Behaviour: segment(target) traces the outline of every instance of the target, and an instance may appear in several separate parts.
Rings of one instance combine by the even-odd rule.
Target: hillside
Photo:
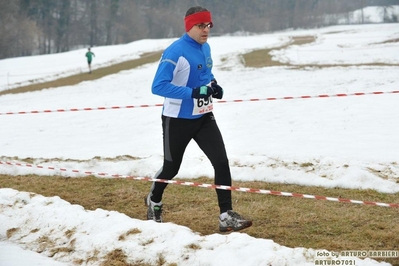
[[[162,98],[151,94],[150,87],[158,63],[151,62],[96,79],[80,82],[76,84],[0,96],[0,119],[3,126],[0,132],[0,241],[34,251],[65,265],[315,265],[316,260],[333,258],[317,253],[356,250],[397,251],[399,240],[398,216],[399,170],[397,159],[399,155],[398,98],[399,30],[396,24],[331,26],[322,29],[287,31],[270,34],[243,36],[223,36],[210,38],[214,63],[214,73],[225,92],[224,101],[215,101],[215,116],[226,143],[234,184],[242,190],[233,192],[235,210],[254,219],[254,225],[241,233],[219,234],[217,230],[217,211],[214,191],[193,185],[170,184],[165,197],[165,224],[143,221],[146,210],[142,200],[149,190],[151,178],[162,164],[162,137],[160,119]],[[86,70],[82,50],[70,53],[0,61],[0,68],[10,71],[9,79],[0,79],[1,90],[22,84],[56,80],[54,72],[65,78]],[[140,41],[125,46],[97,48],[96,71],[116,63],[137,59],[143,54],[161,51],[174,39]],[[183,182],[195,182],[205,186],[213,183],[213,168],[195,143],[190,143],[177,179]],[[357,265],[398,265],[398,257],[384,258],[368,253],[367,257],[355,256],[338,258]],[[251,65],[263,55],[267,65]],[[1,245],[0,258],[11,256],[12,252],[1,253],[7,246]],[[263,193],[249,193],[243,188],[251,188]]]

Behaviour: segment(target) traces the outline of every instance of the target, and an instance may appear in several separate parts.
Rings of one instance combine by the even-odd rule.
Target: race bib
[[[195,115],[203,114],[208,113],[213,111],[213,100],[211,95],[209,98],[205,99],[193,99],[194,103],[194,106],[192,114]]]

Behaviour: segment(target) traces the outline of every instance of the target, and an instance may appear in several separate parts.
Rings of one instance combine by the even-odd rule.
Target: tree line
[[[63,52],[84,47],[121,44],[148,38],[165,38],[178,37],[184,32],[183,17],[188,8],[195,5],[200,5],[209,9],[213,15],[214,28],[211,34],[222,34],[243,31],[257,33],[261,33],[292,28],[310,28],[331,25],[337,22],[331,20],[327,22],[323,19],[326,14],[339,14],[344,15],[351,11],[374,5],[386,6],[391,5],[399,5],[399,0],[247,0],[197,0],[193,1],[179,0],[12,0],[0,0],[0,59],[12,57]]]

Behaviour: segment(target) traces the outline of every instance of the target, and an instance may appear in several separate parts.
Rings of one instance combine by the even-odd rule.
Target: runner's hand
[[[194,88],[192,92],[192,96],[191,97],[196,99],[205,98],[205,99],[212,95],[213,91],[213,89],[211,87],[207,86],[202,86],[200,87]]]
[[[222,99],[223,95],[223,88],[216,83],[212,82],[214,83],[211,83],[212,88],[213,90],[212,97],[218,99]]]

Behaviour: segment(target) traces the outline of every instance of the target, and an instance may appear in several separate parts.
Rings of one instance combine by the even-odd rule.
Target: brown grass
[[[234,205],[237,212],[253,219],[254,225],[244,232],[256,238],[271,239],[279,244],[290,247],[302,247],[335,251],[350,250],[399,250],[399,212],[397,208],[382,207],[299,198],[237,192],[233,192]],[[120,212],[136,219],[146,219],[146,210],[143,199],[148,192],[151,184],[147,182],[122,179],[114,179],[90,177],[74,178],[29,175],[27,176],[0,176],[0,187],[7,187],[22,191],[34,192],[46,196],[58,196],[73,204],[78,204],[89,210],[94,210],[98,208]],[[174,185],[169,185],[164,196],[164,220],[188,227],[204,235],[218,233],[218,210],[215,191],[208,189]],[[261,182],[236,182],[235,186],[283,191],[314,195],[346,198],[367,201],[391,203],[399,203],[398,194],[385,194],[370,190],[353,190],[337,188],[331,189],[284,184],[277,184]],[[111,264],[110,259],[124,261],[124,256],[113,254],[107,259],[108,265],[130,265],[128,264]],[[200,178],[195,182],[206,183],[212,183],[212,179]],[[399,259],[384,260],[399,265]],[[134,234],[139,231],[133,228],[128,234]],[[121,235],[121,241],[127,236]],[[7,234],[12,235],[11,231]]]

